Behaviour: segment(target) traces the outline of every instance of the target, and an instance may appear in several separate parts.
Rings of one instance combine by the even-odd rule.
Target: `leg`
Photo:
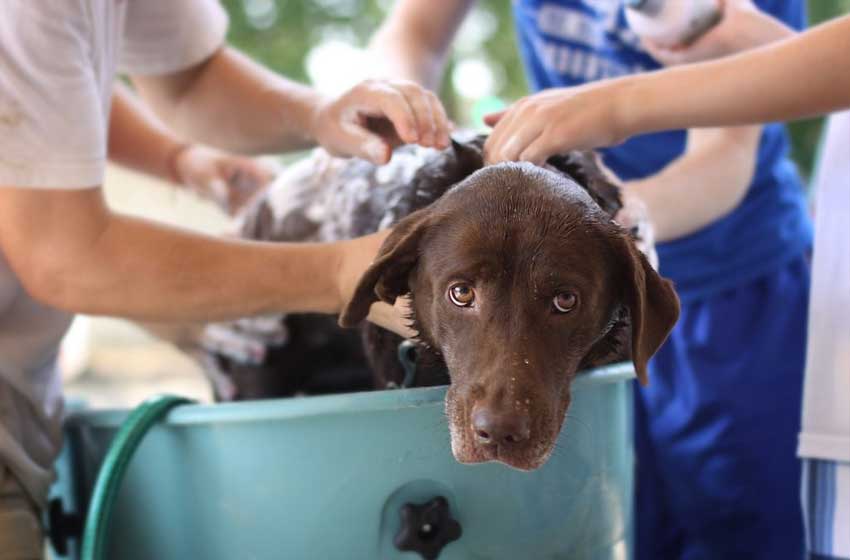
[[[774,274],[704,300],[684,304],[682,316],[670,340],[653,361],[649,385],[642,394],[646,405],[649,438],[655,446],[657,466],[670,498],[670,508],[685,534],[681,559],[799,560],[803,550],[802,518],[797,498],[800,472],[795,443],[799,431],[808,293],[808,265],[802,256]]]
[[[850,560],[850,463],[813,459],[803,459],[803,477],[801,494],[806,525],[806,541],[809,560]]]
[[[647,410],[639,386],[635,382],[635,432],[636,474],[635,478],[634,527],[634,560],[648,560],[675,559],[680,557],[684,537],[683,530],[671,513],[666,489],[653,444],[648,432]]]
[[[0,464],[0,548],[3,560],[42,560],[44,544],[41,525],[35,507],[31,502],[25,492],[4,466]]]

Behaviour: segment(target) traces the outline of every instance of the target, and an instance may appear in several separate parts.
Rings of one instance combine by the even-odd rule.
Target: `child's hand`
[[[527,161],[541,165],[551,156],[573,149],[587,149],[619,143],[628,134],[624,101],[628,80],[613,80],[569,88],[551,89],[523,98],[502,112],[485,116],[485,123],[495,128],[484,146],[486,162],[491,164],[503,161]]]

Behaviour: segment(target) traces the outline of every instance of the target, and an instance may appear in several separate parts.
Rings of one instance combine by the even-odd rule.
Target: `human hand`
[[[444,108],[435,94],[410,81],[367,80],[355,86],[345,93],[318,106],[312,120],[311,136],[332,155],[361,157],[379,165],[387,163],[391,157],[393,148],[405,143],[414,143],[427,147],[442,149],[448,147],[450,126]]]
[[[752,0],[721,0],[722,19],[693,43],[669,48],[645,40],[642,45],[655,59],[666,66],[693,63],[723,57],[789,37],[796,33],[779,20],[759,10]]]
[[[651,221],[647,205],[642,198],[626,185],[621,187],[621,197],[623,205],[614,218],[620,226],[632,233],[637,247],[647,258],[654,269],[658,269],[659,262],[655,246],[655,231]]]
[[[484,122],[494,128],[484,147],[485,159],[489,164],[505,161],[527,161],[541,165],[551,156],[573,149],[588,149],[616,144],[622,141],[629,133],[626,120],[625,101],[629,82],[627,78],[588,84],[580,87],[550,89],[521,99],[502,112],[485,115]]]
[[[374,234],[338,243],[338,256],[337,275],[339,295],[339,300],[342,304],[340,310],[351,300],[362,275],[372,263],[377,255],[381,246],[391,230],[384,230]],[[416,334],[409,326],[410,303],[408,297],[398,297],[394,305],[379,301],[372,304],[367,319],[371,322],[396,333],[406,338],[413,338]]]
[[[190,145],[179,152],[174,162],[174,170],[180,183],[196,192],[202,197],[215,203],[230,215],[236,214],[245,204],[256,196],[269,184],[274,174],[254,159],[232,155],[199,145]]]
[[[597,162],[598,167],[607,180],[619,188],[622,207],[613,218],[615,222],[634,236],[636,247],[648,257],[654,268],[658,265],[655,249],[655,231],[652,223],[648,204],[643,195],[638,190],[636,181],[624,183],[604,162],[600,156]]]

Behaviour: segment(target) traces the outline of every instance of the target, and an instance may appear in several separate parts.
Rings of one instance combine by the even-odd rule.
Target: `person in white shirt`
[[[815,191],[815,238],[802,423],[798,452],[803,461],[802,497],[807,527],[809,549],[815,558],[849,560],[850,556],[850,110],[830,116],[822,144],[819,163],[813,187]]]
[[[758,47],[753,51],[717,60],[573,88],[553,90],[529,97],[487,120],[496,126],[486,145],[488,161],[515,160],[544,161],[550,155],[574,148],[592,148],[611,145],[638,133],[697,126],[726,126],[792,119],[850,108],[850,16],[844,16],[793,37],[793,33],[742,0],[725,2],[743,7],[740,27],[726,29],[726,36],[709,33],[690,47],[668,50],[650,47],[656,57],[670,63],[684,63]],[[830,116],[814,185],[816,190],[816,220],[802,423],[797,454],[803,459],[802,496],[809,560],[850,559],[850,110]],[[770,426],[764,426],[764,437],[771,437]]]
[[[309,311],[335,313],[346,303],[359,276],[373,258],[387,232],[336,244],[267,244],[202,236],[110,212],[101,190],[106,154],[163,176],[172,176],[184,150],[180,144],[110,143],[107,134],[116,73],[125,73],[156,114],[182,137],[229,151],[247,154],[292,150],[319,144],[335,155],[364,157],[378,163],[386,162],[399,142],[444,148],[448,143],[448,121],[436,96],[407,81],[366,81],[336,98],[328,98],[264,69],[224,44],[228,17],[215,0],[71,0],[60,2],[5,1],[0,19],[0,550],[4,559],[42,558],[42,545],[38,517],[52,479],[52,465],[60,445],[61,388],[54,364],[58,345],[74,313],[104,314],[151,321],[210,321],[268,312]],[[375,306],[371,319],[405,333],[401,314],[389,306]],[[120,112],[131,100],[121,98],[115,105]]]

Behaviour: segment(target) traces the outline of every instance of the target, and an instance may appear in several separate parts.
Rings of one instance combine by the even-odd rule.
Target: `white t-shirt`
[[[228,16],[215,0],[64,0],[60,2],[4,0],[0,20],[0,187],[55,188],[90,188],[103,184],[111,94],[117,71],[138,75],[163,74],[184,69],[204,60],[224,44]],[[44,504],[52,477],[52,464],[59,449],[62,408],[61,386],[54,365],[58,345],[72,317],[34,301],[25,291],[0,250],[0,463],[8,467],[37,504]]]
[[[816,180],[816,218],[812,281],[802,429],[799,444],[799,454],[803,457],[850,462],[850,111],[834,115],[829,119]]]

